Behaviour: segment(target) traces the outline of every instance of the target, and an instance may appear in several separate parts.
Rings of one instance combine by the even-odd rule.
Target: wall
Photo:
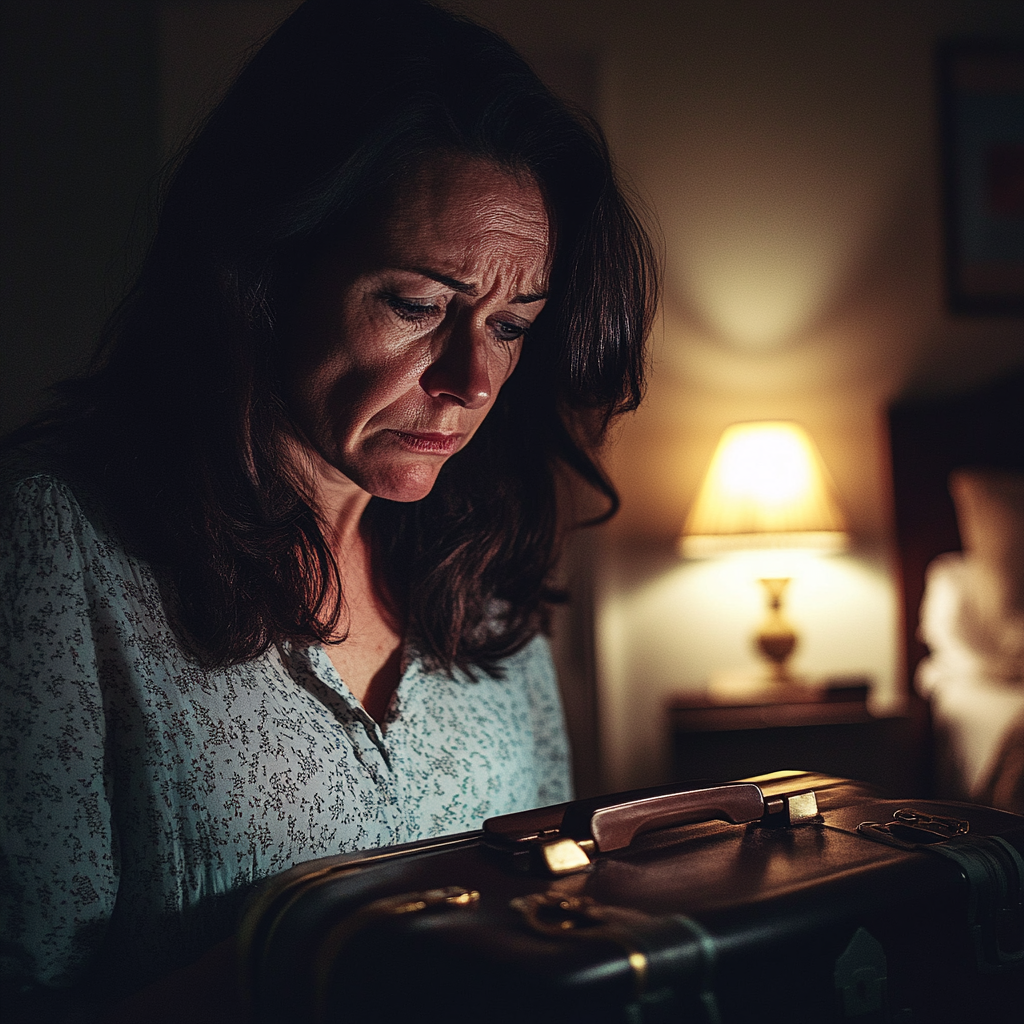
[[[711,671],[754,664],[747,639],[761,613],[754,577],[731,563],[680,563],[674,539],[720,431],[734,420],[774,417],[800,419],[815,437],[848,514],[857,547],[848,556],[817,564],[793,582],[791,610],[805,632],[799,667],[812,674],[869,671],[876,679],[876,708],[894,708],[900,699],[884,409],[894,395],[962,389],[1024,359],[1024,324],[1020,319],[952,318],[944,312],[941,284],[942,244],[932,57],[935,40],[946,35],[1024,33],[1024,4],[1011,0],[697,0],[657,3],[652,0],[467,0],[457,6],[509,36],[565,92],[586,92],[607,133],[620,168],[660,224],[666,263],[666,296],[655,336],[648,402],[622,426],[606,460],[623,496],[622,515],[595,539],[598,672],[606,787],[654,782],[665,767],[660,705],[669,692],[700,687]],[[42,0],[5,13],[11,57],[5,59],[5,130],[17,157],[5,156],[3,346],[0,379],[0,430],[37,408],[41,386],[82,362],[90,335],[126,276],[116,254],[132,225],[135,202],[204,99],[215,94],[225,69],[290,6],[289,0],[140,3]]]

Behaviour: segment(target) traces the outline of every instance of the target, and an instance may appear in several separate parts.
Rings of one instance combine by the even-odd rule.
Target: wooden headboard
[[[949,473],[956,468],[981,467],[1009,469],[1024,472],[1024,367],[970,393],[941,399],[899,401],[889,411],[897,547],[902,588],[902,624],[908,685],[912,685],[915,669],[927,650],[916,637],[926,566],[937,554],[961,548],[954,507],[948,488]]]

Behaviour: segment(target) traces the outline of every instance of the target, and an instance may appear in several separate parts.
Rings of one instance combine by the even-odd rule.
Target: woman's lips
[[[406,449],[419,453],[435,454],[447,456],[453,454],[458,448],[463,435],[459,433],[411,432],[391,430]]]

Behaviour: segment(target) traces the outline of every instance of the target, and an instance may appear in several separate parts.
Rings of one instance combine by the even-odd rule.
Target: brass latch
[[[624,951],[633,979],[634,994],[639,998],[647,987],[648,959],[646,955],[635,943],[621,920],[623,913],[620,909],[601,904],[587,896],[571,896],[550,892],[532,894],[512,899],[509,906],[521,913],[528,926],[537,933],[549,937],[610,941]]]
[[[795,794],[765,798],[765,813],[761,823],[768,826],[786,826],[804,823],[815,819],[818,815],[818,806],[815,792],[813,790]]]
[[[550,876],[559,877],[587,870],[591,867],[591,860],[585,846],[589,845],[592,851],[594,844],[585,840],[579,841],[569,838],[559,838],[559,839],[537,842],[532,850],[537,866]]]

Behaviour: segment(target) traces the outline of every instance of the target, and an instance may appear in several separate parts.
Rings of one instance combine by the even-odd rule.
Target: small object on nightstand
[[[823,701],[828,702],[866,702],[871,688],[871,682],[870,677],[862,675],[851,675],[847,676],[833,676],[822,679],[819,686],[819,692]]]
[[[715,673],[710,677],[706,691],[693,702],[701,705],[734,706],[750,706],[815,703],[854,702],[865,703],[870,690],[870,678],[862,675],[815,677],[789,675],[780,683],[771,672],[764,670],[732,670]],[[689,703],[681,697],[680,703]]]
[[[721,731],[866,722],[873,718],[867,708],[870,680],[867,676],[793,677],[784,684],[777,683],[764,670],[756,672],[733,671],[716,673],[703,693],[680,695],[670,701],[669,708],[675,727],[684,731]]]

